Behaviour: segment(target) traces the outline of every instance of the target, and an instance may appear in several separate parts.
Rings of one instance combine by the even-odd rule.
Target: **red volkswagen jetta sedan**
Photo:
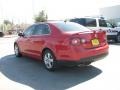
[[[72,64],[77,65],[79,64],[88,65],[92,62],[93,62],[106,56],[108,52],[108,46],[106,37],[106,33],[102,31],[92,31],[88,29],[83,26],[76,23],[71,22],[53,21],[54,22],[49,22],[39,23],[32,25],[26,29],[23,33],[19,33],[19,35],[20,37],[15,41],[14,46],[15,55],[18,57],[23,56],[27,56],[41,60],[42,60],[47,70],[55,70],[59,63],[59,62],[63,62],[67,64]]]

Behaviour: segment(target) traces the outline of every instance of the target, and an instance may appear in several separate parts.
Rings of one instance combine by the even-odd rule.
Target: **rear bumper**
[[[77,65],[81,64],[90,63],[100,60],[104,58],[108,55],[108,52],[105,53],[100,55],[98,55],[85,58],[83,58],[77,61],[73,61],[71,60],[72,61],[68,61],[62,60],[57,63],[64,65]]]
[[[109,49],[108,44],[105,45],[101,47],[90,49],[85,49],[83,50],[77,47],[73,49],[69,50],[69,53],[67,50],[63,53],[64,55],[65,56],[58,59],[57,60],[61,62],[76,63],[92,62],[99,60],[106,56],[107,56],[108,52],[108,47]]]
[[[91,62],[92,62],[100,60],[104,58],[108,55],[108,52],[104,53],[99,55],[93,56],[86,58],[82,58],[80,61],[80,63]]]
[[[107,39],[109,40],[113,40],[114,38],[114,41],[117,37],[117,35],[107,35]]]

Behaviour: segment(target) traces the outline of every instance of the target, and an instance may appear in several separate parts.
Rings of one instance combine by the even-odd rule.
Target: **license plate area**
[[[99,44],[99,40],[97,39],[92,39],[91,41],[93,46],[98,46]]]

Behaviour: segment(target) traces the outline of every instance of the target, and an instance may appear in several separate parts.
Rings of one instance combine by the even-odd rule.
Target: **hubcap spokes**
[[[53,64],[53,58],[51,54],[50,53],[46,53],[44,57],[44,61],[47,68],[52,68]]]
[[[18,48],[19,47],[15,46],[15,54],[18,55]]]

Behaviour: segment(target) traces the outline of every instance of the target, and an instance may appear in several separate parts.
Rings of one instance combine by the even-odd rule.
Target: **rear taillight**
[[[81,44],[82,42],[83,44],[87,42],[86,41],[85,39],[79,39],[81,40]]]
[[[72,38],[74,39],[71,39],[71,44],[74,45],[78,45],[83,44],[87,41],[84,39],[76,38]]]
[[[78,38],[74,38],[71,40],[71,44],[74,45],[80,45],[80,39]]]

